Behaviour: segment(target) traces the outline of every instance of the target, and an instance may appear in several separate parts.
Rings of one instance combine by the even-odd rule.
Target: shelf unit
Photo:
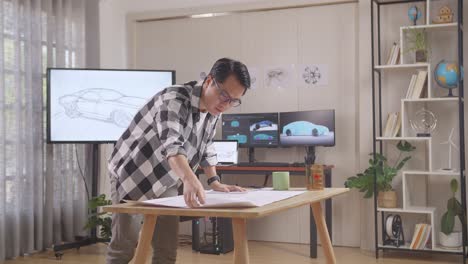
[[[435,64],[430,61],[426,63],[412,63],[405,52],[405,45],[406,31],[413,29],[423,29],[427,32],[450,32],[457,35],[457,56],[459,69],[463,69],[463,33],[462,29],[463,21],[463,0],[452,0],[456,5],[457,22],[442,24],[431,24],[431,7],[434,0],[371,0],[371,29],[372,51],[372,104],[373,126],[373,153],[383,153],[384,143],[403,140],[426,143],[426,170],[407,170],[402,172],[402,203],[401,208],[378,208],[377,203],[377,195],[374,195],[374,216],[376,257],[379,257],[379,250],[434,252],[461,255],[466,264],[467,250],[467,227],[462,225],[463,241],[462,247],[454,249],[444,248],[438,244],[438,234],[440,229],[439,220],[442,212],[437,208],[427,204],[429,194],[428,185],[429,177],[446,178],[453,178],[458,177],[461,191],[461,201],[466,220],[466,198],[464,120],[464,89],[463,80],[459,77],[458,96],[454,97],[441,97],[436,95],[431,80]],[[434,141],[432,137],[416,137],[408,131],[408,113],[409,108],[419,104],[429,105],[433,104],[438,105],[442,104],[457,108],[458,115],[459,155],[459,168],[455,171],[446,171],[434,170],[433,159],[433,145]],[[422,69],[428,72],[425,90],[426,97],[415,99],[400,99],[401,123],[401,132],[399,137],[382,137],[383,105],[382,94],[383,90],[382,75],[398,72],[418,71]],[[424,4],[426,22],[421,25],[403,26],[399,27],[400,47],[400,64],[392,65],[382,65],[381,34],[381,9],[393,5],[413,3]],[[379,227],[384,232],[384,221],[386,213],[413,214],[429,217],[431,224],[432,247],[418,250],[410,249],[408,243],[402,246],[384,245],[382,236],[379,240]],[[422,185],[410,186],[416,181],[424,181]],[[374,180],[374,193],[377,193],[377,187]],[[404,234],[411,240],[412,234]],[[408,4],[401,8],[407,11]],[[378,220],[379,213],[381,218],[380,225]]]

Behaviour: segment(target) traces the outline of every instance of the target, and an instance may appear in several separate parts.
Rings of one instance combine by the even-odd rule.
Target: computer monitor
[[[217,155],[217,159],[219,164],[237,164],[238,162],[238,144],[237,140],[214,140],[213,142]]]
[[[48,115],[47,128],[47,143],[114,143],[129,125],[137,111],[151,98],[161,90],[175,83],[175,71],[169,70],[122,70],[49,68],[47,74],[48,87],[47,106]]]
[[[311,111],[289,112],[280,113],[280,146],[335,146],[335,114],[334,110],[313,110]]]
[[[237,140],[240,147],[274,147],[278,146],[278,113],[251,113],[247,114],[223,114],[222,119],[222,138],[228,140]]]

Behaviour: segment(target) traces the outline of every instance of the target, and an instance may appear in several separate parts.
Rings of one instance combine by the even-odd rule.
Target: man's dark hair
[[[246,93],[247,89],[249,89],[251,84],[250,75],[246,66],[246,65],[239,61],[234,60],[229,58],[221,58],[215,62],[211,70],[210,71],[210,75],[218,82],[223,83],[231,74],[239,81],[241,85],[245,87],[244,94]]]

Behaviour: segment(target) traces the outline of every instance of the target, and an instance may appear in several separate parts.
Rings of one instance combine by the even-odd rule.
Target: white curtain
[[[0,52],[1,60],[0,69],[0,262],[6,259],[41,250],[63,241],[72,241],[76,235],[87,235],[83,229],[87,213],[87,196],[84,185],[85,176],[81,174],[78,166],[85,168],[84,147],[79,145],[46,145],[46,67],[85,67],[84,0],[0,0],[0,27],[1,31]]]

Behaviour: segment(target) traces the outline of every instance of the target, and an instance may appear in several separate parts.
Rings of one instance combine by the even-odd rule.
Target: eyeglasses
[[[224,89],[220,88],[216,80],[214,78],[212,79],[215,85],[219,92],[219,99],[224,103],[229,103],[232,107],[236,107],[240,105],[241,105],[241,100],[239,99],[232,98]]]

